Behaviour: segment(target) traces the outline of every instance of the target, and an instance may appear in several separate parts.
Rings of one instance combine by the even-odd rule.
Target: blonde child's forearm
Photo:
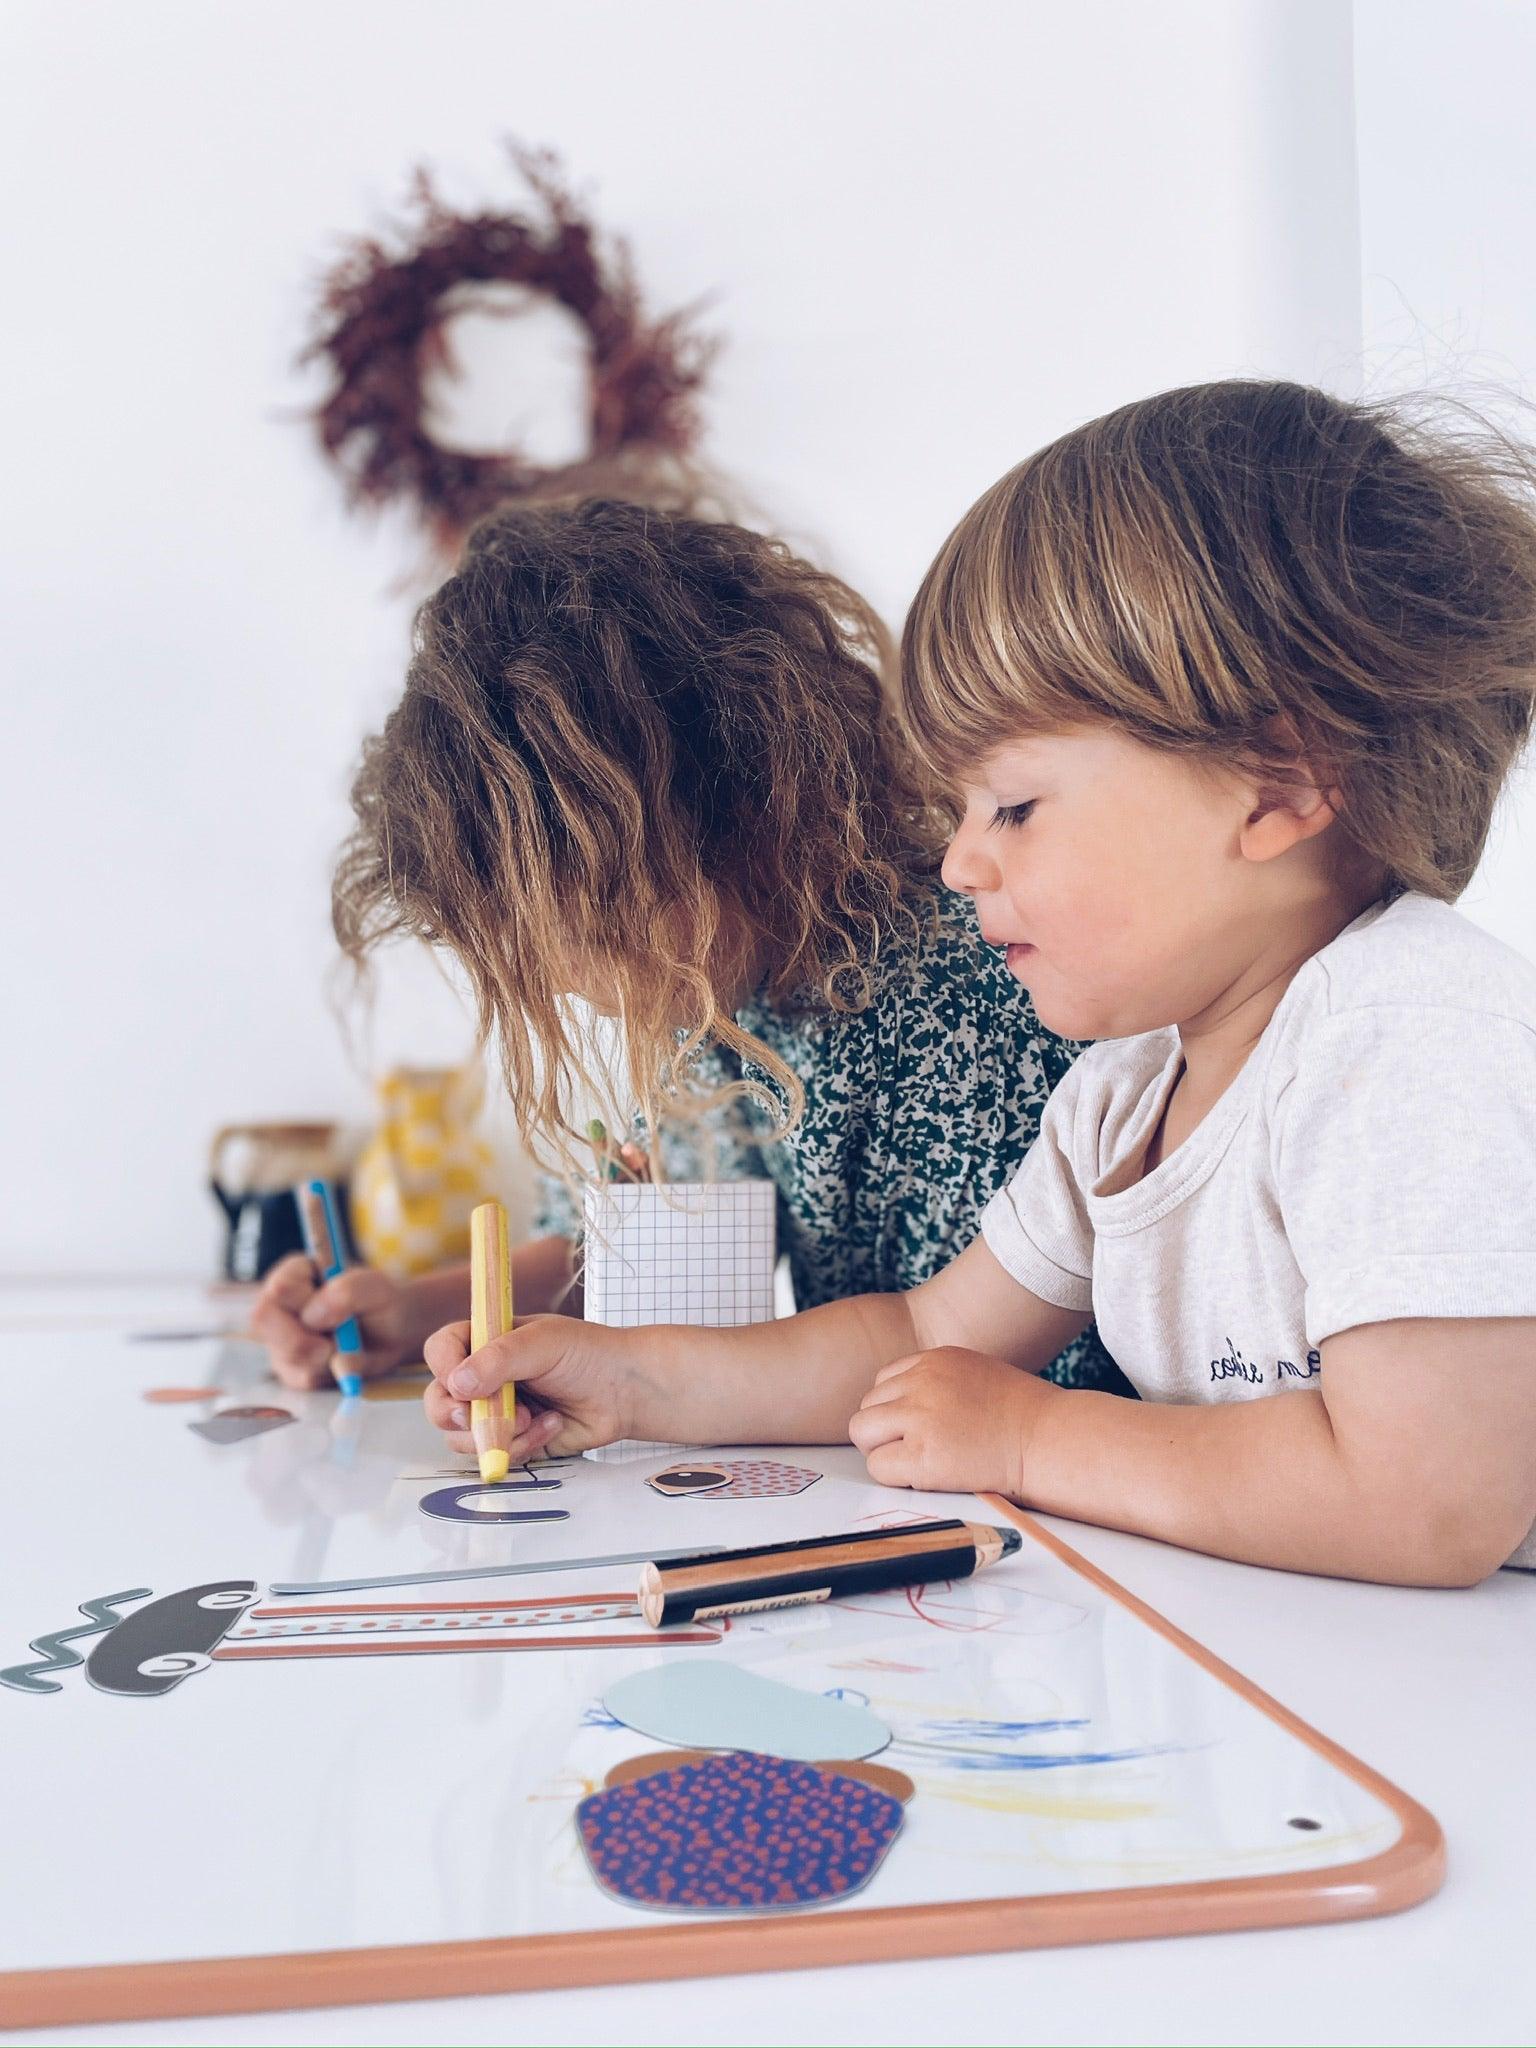
[[[1043,1410],[1019,1453],[1016,1496],[1027,1506],[1257,1565],[1397,1584],[1452,1585],[1480,1577],[1414,1502],[1376,1485],[1342,1454],[1321,1393],[1308,1391],[1227,1407],[1134,1403],[1110,1394],[1065,1390]]]
[[[624,1332],[625,1413],[629,1433],[639,1438],[706,1443],[830,1443],[847,1441],[849,1421],[881,1367],[915,1349],[916,1341],[907,1295],[855,1296],[782,1320],[729,1329],[668,1326]]]

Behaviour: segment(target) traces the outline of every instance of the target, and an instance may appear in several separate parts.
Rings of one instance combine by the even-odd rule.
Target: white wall
[[[709,293],[728,347],[713,381],[711,453],[784,525],[865,586],[894,620],[952,519],[1007,463],[1077,420],[1160,385],[1245,371],[1355,384],[1361,337],[1348,0],[643,0],[325,0],[142,0],[111,10],[12,0],[0,27],[0,142],[9,197],[3,262],[17,297],[5,330],[5,734],[0,805],[7,882],[6,1147],[0,1268],[198,1271],[216,1236],[201,1178],[207,1132],[234,1116],[364,1112],[367,1095],[325,1008],[326,878],[357,742],[398,689],[414,548],[398,525],[357,523],[293,417],[314,386],[293,371],[312,281],[341,234],[377,225],[422,159],[460,203],[512,198],[497,139],[508,132],[560,148],[606,222],[631,236],[652,301],[666,307]],[[428,974],[388,974],[375,1033],[378,1055],[429,1058],[462,1046],[466,1027]]]
[[[1357,103],[1366,389],[1378,393],[1424,388],[1459,394],[1531,437],[1536,418],[1522,409],[1536,399],[1536,280],[1530,259],[1532,195],[1536,193],[1536,125],[1531,116],[1536,80],[1536,8],[1515,0],[1355,0]],[[1482,867],[1462,903],[1470,915],[1529,956],[1536,957],[1536,768],[1528,761],[1509,784]]]

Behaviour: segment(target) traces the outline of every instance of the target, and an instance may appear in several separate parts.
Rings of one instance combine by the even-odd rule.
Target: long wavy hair
[[[409,934],[452,951],[468,974],[483,1038],[495,1038],[518,1127],[537,1155],[572,1175],[583,1161],[573,1117],[598,1102],[643,1115],[653,1152],[665,1123],[702,1105],[689,1068],[706,1042],[725,1045],[763,1077],[724,1092],[756,1094],[782,1136],[804,1108],[800,1079],[731,1014],[753,983],[772,999],[856,1010],[868,1002],[895,941],[920,942],[934,899],[943,830],[890,714],[888,638],[872,610],[848,587],[760,533],[628,503],[603,500],[492,512],[471,531],[456,571],[419,610],[404,696],[365,749],[351,792],[355,821],[333,879],[333,926],[342,949],[358,968],[380,940]],[[618,1024],[606,1034],[580,995]]]
[[[1217,764],[1249,764],[1287,781],[1300,755],[1338,786],[1346,845],[1389,895],[1411,889],[1453,901],[1474,874],[1502,784],[1531,729],[1536,697],[1536,460],[1525,443],[1460,406],[1424,400],[1357,405],[1293,383],[1232,380],[1173,390],[1133,403],[1070,432],[1005,475],[964,515],[929,570],[906,623],[903,671],[905,709],[925,757],[946,780],[1011,736],[1080,724],[1109,723],[1147,745]]]

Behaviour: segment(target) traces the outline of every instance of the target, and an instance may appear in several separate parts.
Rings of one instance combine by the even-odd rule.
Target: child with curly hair
[[[546,1180],[534,1238],[513,1254],[520,1313],[575,1303],[580,1226],[569,1189],[592,1160],[577,1135],[595,1098],[636,1129],[658,1176],[771,1177],[779,1188],[779,1234],[801,1305],[921,1283],[972,1236],[986,1200],[1023,1158],[1078,1047],[1045,1030],[1000,961],[980,966],[972,908],[941,886],[942,827],[893,720],[883,679],[886,639],[872,611],[846,586],[757,532],[619,501],[498,510],[473,530],[456,571],[421,609],[405,695],[366,750],[352,793],[357,823],[334,880],[334,927],[356,963],[384,938],[409,934],[450,949],[464,969],[525,1137],[564,1170]],[[295,1256],[269,1274],[252,1321],[286,1384],[325,1385],[335,1326],[359,1316],[366,1373],[417,1355],[431,1330],[468,1311],[467,1267],[400,1283],[360,1268],[317,1290],[309,1263]],[[1074,1340],[1053,1370],[1063,1381],[1124,1386],[1094,1339]]]

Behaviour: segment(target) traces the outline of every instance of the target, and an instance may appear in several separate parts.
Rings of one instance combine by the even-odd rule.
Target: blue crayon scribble
[[[62,1630],[35,1639],[27,1646],[36,1653],[41,1661],[0,1669],[0,1684],[30,1693],[53,1693],[62,1690],[62,1685],[42,1675],[54,1671],[65,1671],[84,1663],[84,1657],[64,1646],[79,1638],[98,1634],[113,1626],[124,1617],[116,1611],[119,1604],[149,1597],[151,1588],[130,1589],[79,1603],[79,1612],[89,1617],[87,1624]]]
[[[912,1733],[898,1732],[891,1753],[904,1752],[965,1772],[1028,1772],[1119,1763],[1184,1752],[1188,1744],[1154,1744],[1102,1750],[1050,1751],[1019,1747],[1019,1739],[1089,1728],[1087,1718],[1056,1718],[1019,1721],[975,1719],[932,1720],[918,1723]]]
[[[1015,1721],[962,1719],[930,1721],[922,1724],[936,1735],[969,1735],[981,1741],[1000,1740],[1008,1737],[1088,1727],[1089,1719],[1082,1718],[1042,1719]]]
[[[1181,1745],[1164,1745],[1097,1752],[1091,1751],[1061,1754],[1031,1753],[991,1753],[903,1739],[892,1744],[891,1755],[911,1753],[944,1761],[958,1770],[984,1772],[1020,1772],[1105,1764],[1136,1760],[1179,1752]]]
[[[599,1701],[589,1704],[583,1714],[581,1726],[586,1727],[609,1729],[623,1729],[627,1725],[610,1713]]]

